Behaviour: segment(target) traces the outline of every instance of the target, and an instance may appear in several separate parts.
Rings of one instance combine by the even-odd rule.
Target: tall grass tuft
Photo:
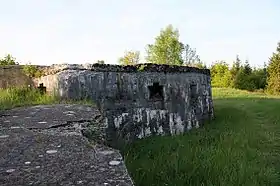
[[[41,94],[38,89],[26,87],[19,87],[21,88],[16,88],[0,89],[0,110],[10,109],[12,108],[26,106],[38,105],[55,104],[73,104],[94,105],[93,101],[88,99],[76,100],[61,100],[60,98],[50,94]]]
[[[53,96],[45,94],[42,95],[37,89],[34,89],[26,87],[22,87],[20,88],[16,88],[0,89],[0,109],[8,109],[21,106],[26,106],[42,104],[49,104],[54,103],[58,101],[58,99]]]

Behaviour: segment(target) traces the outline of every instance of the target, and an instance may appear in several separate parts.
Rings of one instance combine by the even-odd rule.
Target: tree
[[[280,92],[280,42],[278,42],[278,46],[277,47],[276,52],[273,53],[272,56],[269,60],[269,62],[267,70],[268,75],[267,80],[268,85],[267,87],[269,92],[272,93],[279,94]]]
[[[189,46],[191,45],[185,44],[187,45],[184,45],[183,57],[185,65],[190,66],[194,66],[203,67],[203,64],[201,60],[200,59],[199,55],[197,55],[196,50],[197,49],[193,49]]]
[[[244,66],[241,66],[239,71],[238,72],[236,76],[235,82],[235,88],[252,91],[256,89],[257,89],[258,85],[257,78],[256,74],[252,73],[252,69],[249,64],[249,62],[250,61],[246,60]]]
[[[249,62],[247,59],[245,62],[244,69],[244,73],[248,75],[250,75],[252,73],[252,69],[249,64]]]
[[[251,80],[252,80],[254,84],[256,89],[265,89],[266,85],[267,85],[267,81],[266,70],[265,65],[264,68],[256,69],[254,69],[251,75]]]
[[[7,54],[3,59],[0,59],[0,65],[18,65],[18,61],[17,63],[16,60],[14,57],[13,58],[11,54]]]
[[[235,85],[236,79],[236,77],[241,67],[241,61],[238,55],[236,55],[236,59],[233,63],[232,67],[230,71],[231,75],[231,80],[232,78],[231,83],[231,87],[236,88],[236,83]]]
[[[155,43],[153,44],[148,44],[147,47],[147,54],[146,58],[147,62],[159,64],[180,65],[182,65],[184,61],[183,60],[182,54],[184,49],[184,45],[179,41],[179,33],[178,29],[174,29],[172,25],[168,25],[166,28],[161,30],[159,35],[155,39]]]
[[[119,58],[119,63],[122,65],[134,65],[139,63],[140,57],[140,52],[138,51],[126,51],[124,57]]]
[[[218,61],[212,65],[210,70],[211,74],[211,78],[212,82],[211,83],[213,87],[229,87],[231,83],[231,76],[228,64],[227,64],[223,61]]]

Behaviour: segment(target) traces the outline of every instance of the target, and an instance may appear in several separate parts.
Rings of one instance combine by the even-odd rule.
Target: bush
[[[41,77],[43,74],[42,70],[40,70],[37,66],[29,64],[28,64],[23,67],[23,71],[28,77],[35,78]]]
[[[229,69],[228,64],[224,63],[226,62],[221,61],[216,63],[211,66],[211,77],[212,81],[211,83],[213,87],[229,87],[231,83],[231,75]]]

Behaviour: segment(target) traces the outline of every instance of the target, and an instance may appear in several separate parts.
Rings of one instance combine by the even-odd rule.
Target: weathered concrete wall
[[[107,141],[113,146],[117,146],[122,143],[139,139],[153,135],[171,135],[183,133],[191,129],[200,127],[204,121],[211,119],[213,116],[213,108],[211,91],[210,74],[209,70],[202,70],[194,68],[185,67],[175,68],[163,66],[156,66],[157,72],[154,67],[149,68],[139,71],[122,67],[121,69],[110,67],[103,68],[82,69],[74,69],[68,68],[54,74],[40,78],[36,83],[45,83],[48,92],[55,90],[58,95],[64,98],[77,99],[89,98],[94,100],[102,110],[106,118],[106,123]],[[153,97],[153,93],[157,93],[158,97]]]
[[[13,65],[11,66],[0,66],[0,88],[17,87],[25,86],[29,85],[33,85],[33,83],[31,79],[23,73],[22,68],[22,66],[18,65]]]

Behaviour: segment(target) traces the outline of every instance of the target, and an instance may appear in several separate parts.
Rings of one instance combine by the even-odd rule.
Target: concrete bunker
[[[154,135],[174,135],[183,133],[194,128],[200,127],[204,122],[213,118],[213,109],[210,73],[209,69],[200,69],[192,67],[149,64],[144,64],[132,66],[127,66],[96,64],[91,65],[53,65],[47,68],[45,76],[36,80],[37,84],[43,83],[47,88],[46,92],[51,92],[62,98],[69,99],[82,99],[86,98],[91,99],[97,104],[106,119],[104,125],[106,136],[106,142],[111,146],[116,147],[128,142]]]

